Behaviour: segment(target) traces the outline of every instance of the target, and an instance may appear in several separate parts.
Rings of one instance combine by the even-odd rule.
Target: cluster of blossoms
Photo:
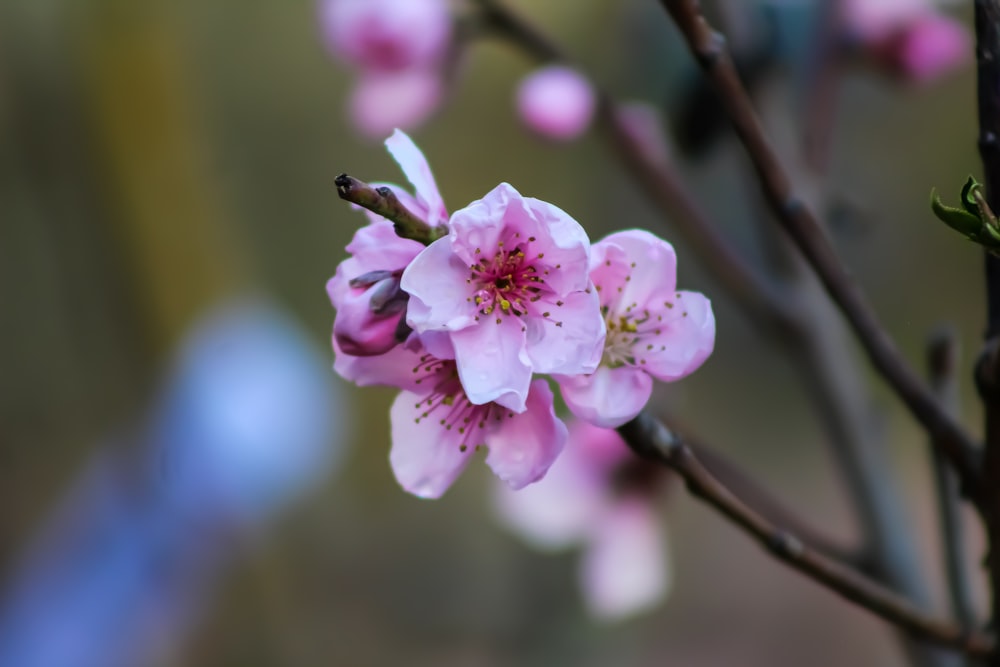
[[[701,294],[675,290],[676,257],[670,244],[645,231],[631,230],[615,233],[592,245],[582,226],[559,207],[522,195],[506,182],[449,217],[426,160],[408,136],[397,130],[385,143],[414,188],[413,195],[395,186],[387,186],[411,213],[442,233],[427,245],[398,235],[392,222],[369,212],[369,223],[358,230],[347,249],[351,256],[340,264],[326,288],[337,314],[334,326],[335,371],[360,385],[386,384],[402,389],[390,411],[392,439],[390,462],[401,487],[421,497],[437,497],[444,493],[479,449],[487,448],[486,464],[514,490],[541,479],[566,445],[568,430],[555,413],[554,397],[544,373],[556,381],[571,412],[584,421],[610,429],[637,416],[651,395],[653,379],[674,381],[698,368],[713,350],[716,324],[709,301]]]

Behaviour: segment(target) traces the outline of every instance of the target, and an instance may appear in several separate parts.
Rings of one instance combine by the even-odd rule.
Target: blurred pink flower
[[[597,298],[587,274],[590,241],[581,225],[559,208],[537,199],[523,197],[505,182],[483,197],[451,215],[449,235],[431,244],[410,263],[402,277],[402,288],[410,295],[407,322],[416,332],[447,331],[454,347],[457,369],[469,401],[474,404],[497,403],[516,412],[524,412],[532,373],[590,373],[598,366],[606,331]]]
[[[929,14],[912,23],[901,37],[895,50],[894,60],[897,67],[907,79],[917,82],[927,82],[941,77],[962,68],[971,62],[973,50],[972,39],[968,29],[958,21],[942,15]]]
[[[715,319],[709,300],[700,293],[676,291],[676,256],[670,244],[646,231],[627,230],[610,235],[592,246],[590,276],[599,294],[602,313],[606,319],[607,335],[600,366],[590,375],[556,375],[563,397],[573,414],[595,425],[610,428],[624,424],[640,412],[651,395],[653,378],[670,383],[695,371],[713,351],[715,338]]]
[[[414,128],[424,123],[439,108],[444,96],[444,86],[440,75],[437,71],[426,69],[414,69],[399,72],[363,74],[351,94],[349,102],[349,115],[354,126],[368,137],[381,137],[397,128]]]
[[[321,0],[319,6],[321,28],[326,43],[331,52],[354,66],[358,71],[359,80],[351,94],[349,108],[351,120],[360,131],[371,137],[381,137],[396,127],[411,128],[421,124],[440,106],[444,93],[441,68],[452,34],[453,22],[447,0]]]
[[[671,585],[671,572],[665,532],[653,505],[667,478],[663,469],[636,458],[614,430],[598,428],[580,420],[570,424],[567,447],[542,481],[517,492],[497,485],[495,496],[495,507],[502,522],[532,545],[543,550],[560,550],[580,544],[584,549],[580,571],[580,585],[588,608],[595,616],[607,620],[621,619],[650,609],[665,599]]]
[[[452,22],[447,0],[321,0],[319,6],[321,29],[327,45],[332,52],[362,70],[372,72],[394,72],[426,67],[434,64],[446,50],[451,34]]]
[[[577,138],[588,128],[596,107],[596,96],[592,87],[585,77],[574,69],[559,65],[555,65],[539,69],[525,77],[520,84],[517,93],[517,107],[520,117],[527,126],[544,137],[559,140],[571,140]]]
[[[850,0],[844,4],[844,23],[849,35],[855,38],[873,59],[892,74],[917,83],[925,83],[960,69],[972,60],[972,39],[968,29],[961,23],[941,13],[938,7],[941,3],[930,0]]]
[[[346,250],[351,255],[338,266],[334,276],[327,283],[328,296],[337,312],[334,324],[335,350],[354,356],[382,355],[401,342],[397,337],[397,328],[406,308],[407,296],[399,287],[403,270],[425,246],[417,242],[397,236],[391,222],[367,211],[370,223],[358,230]],[[396,186],[389,186],[410,210],[433,226],[447,220],[447,212],[424,156],[408,136],[398,131],[384,142],[414,187],[415,196]]]

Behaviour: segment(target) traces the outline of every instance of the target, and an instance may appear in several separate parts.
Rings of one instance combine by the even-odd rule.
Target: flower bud
[[[354,286],[356,279],[351,281],[351,288],[338,299],[336,318],[334,324],[334,336],[342,352],[354,356],[374,356],[386,353],[398,344],[396,331],[406,305],[406,294],[398,288],[398,278],[391,277],[363,287]]]
[[[517,94],[517,109],[524,123],[534,131],[547,138],[565,141],[577,138],[588,128],[596,108],[596,97],[593,89],[587,79],[573,69],[563,66],[550,66],[538,70],[528,76],[521,82]]]

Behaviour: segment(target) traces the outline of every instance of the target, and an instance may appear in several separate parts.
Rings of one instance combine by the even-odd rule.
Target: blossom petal
[[[475,311],[469,303],[471,290],[468,284],[468,268],[452,251],[450,237],[444,237],[427,246],[408,266],[402,275],[401,288],[411,295],[406,317],[408,324],[419,333],[437,330],[459,330],[474,324]]]
[[[532,381],[526,404],[526,409],[522,414],[507,413],[495,431],[487,435],[488,454],[486,462],[500,479],[516,490],[541,479],[561,452],[567,439],[567,428],[555,415],[552,393],[546,381],[541,379]]]
[[[596,96],[590,81],[576,70],[562,65],[554,65],[541,68],[525,77],[518,86],[516,104],[520,117],[528,127],[544,137],[556,140],[567,141],[577,138],[588,128],[593,117],[596,105]]]
[[[504,484],[494,484],[493,504],[498,517],[504,525],[535,548],[546,550],[560,550],[581,541],[590,534],[594,518],[602,513],[611,501],[609,478],[621,461],[633,455],[615,431],[597,428],[579,420],[574,420],[568,427],[568,444],[542,480],[516,491]]]
[[[481,260],[476,251],[493,252],[501,242],[521,247],[530,262],[549,272],[545,276],[546,285],[556,294],[561,296],[588,287],[589,238],[581,225],[564,211],[549,203],[522,195],[508,183],[501,183],[481,199],[454,213],[449,222],[454,251],[469,265]]]
[[[671,565],[665,543],[665,533],[650,505],[640,499],[626,499],[595,520],[595,528],[590,544],[581,563],[581,582],[587,606],[595,616],[609,620],[621,619],[650,609],[666,598],[672,583]]]
[[[438,498],[445,492],[466,467],[474,451],[474,447],[463,448],[462,436],[457,429],[447,429],[432,417],[424,417],[423,404],[425,396],[404,390],[397,397],[390,410],[392,445],[389,457],[392,469],[399,484],[408,492],[423,498]]]
[[[442,198],[426,158],[410,137],[397,128],[390,137],[385,141],[385,145],[415,189],[416,197],[426,210],[428,217],[425,221],[430,225],[434,226],[447,221],[448,215]]]
[[[412,128],[421,125],[437,110],[444,95],[443,86],[439,73],[429,70],[414,69],[397,72],[365,72],[354,87],[349,100],[349,111],[352,124],[367,136],[381,138],[398,127]]]
[[[659,335],[642,341],[653,347],[651,352],[642,351],[642,357],[646,362],[641,368],[661,381],[673,381],[689,375],[705,361],[714,349],[716,324],[710,301],[701,293],[681,291],[673,295],[673,307],[663,312]]]
[[[346,354],[341,348],[335,336],[333,340],[334,358],[334,370],[343,378],[360,386],[370,386],[377,385],[398,387],[404,389],[415,390],[419,388],[418,377],[412,370],[420,363],[419,354],[400,346],[396,346],[384,354],[375,356],[357,356]]]
[[[625,366],[614,368],[602,366],[589,375],[556,376],[563,398],[571,412],[579,418],[591,424],[604,428],[615,428],[627,422],[639,414],[650,398],[653,384],[651,376],[639,368]]]
[[[627,267],[619,266],[614,268],[616,275],[626,270],[624,281],[618,284],[604,284],[590,272],[595,283],[602,284],[602,292],[613,290],[620,295],[619,302],[622,308],[635,304],[640,308],[644,307],[654,293],[673,293],[676,285],[676,254],[671,244],[646,231],[633,229],[614,233],[594,244],[594,253],[600,248],[605,252],[603,265],[627,262]],[[619,248],[623,254],[608,251],[609,247]]]
[[[451,336],[459,375],[469,401],[475,404],[495,402],[518,413],[525,411],[531,381],[532,367],[524,352],[524,334],[519,321],[508,318],[498,325],[491,321],[454,332]]]
[[[548,317],[526,317],[527,335],[527,355],[536,373],[580,374],[594,372],[602,356],[606,332],[605,320],[601,313],[596,289],[588,291],[573,292],[558,300],[539,301],[536,310],[547,309]]]
[[[346,249],[357,263],[347,277],[349,279],[370,271],[379,270],[395,271],[406,267],[414,257],[424,249],[423,245],[416,241],[398,237],[391,222],[380,217],[375,221],[358,229]]]

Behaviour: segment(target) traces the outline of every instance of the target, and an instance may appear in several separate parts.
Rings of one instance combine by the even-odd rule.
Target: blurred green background
[[[355,136],[343,109],[352,74],[330,59],[321,43],[312,0],[7,0],[0,4],[0,522],[0,577],[12,577],[16,556],[96,446],[140,418],[180,336],[197,315],[221,298],[250,289],[271,295],[297,316],[320,345],[327,345],[333,317],[324,289],[361,217],[337,198],[332,178],[343,171],[367,180],[402,180],[382,145]],[[575,586],[575,555],[538,555],[498,528],[490,513],[485,466],[473,465],[442,501],[420,501],[397,488],[387,464],[389,390],[344,388],[353,441],[337,474],[290,513],[232,570],[190,642],[168,648],[161,665],[777,665],[814,664],[899,665],[903,662],[885,625],[775,563],[712,512],[677,491],[666,508],[675,570],[674,594],[661,609],[636,621],[604,627],[587,618]],[[929,216],[927,195],[935,185],[952,194],[978,165],[975,149],[974,73],[972,69],[925,88],[904,87],[857,68],[847,73],[838,109],[830,182],[863,212],[838,238],[839,249],[907,356],[919,365],[928,331],[941,320],[956,323],[964,344],[964,379],[983,327],[980,254]],[[620,227],[647,227],[672,240],[670,224],[653,213],[597,135],[566,146],[542,143],[520,126],[513,112],[512,88],[532,63],[505,45],[490,41],[470,48],[453,99],[429,125],[411,133],[427,155],[451,211],[505,182],[566,209],[596,237]],[[680,285],[712,296],[718,319],[718,348],[703,370],[661,395],[683,419],[829,533],[849,541],[855,532],[815,419],[781,350],[760,338],[679,241]],[[688,61],[656,3],[649,0],[512,2],[559,40],[617,94],[662,105]],[[878,380],[871,377],[931,578],[940,589],[924,438]],[[726,144],[684,174],[735,241],[757,257],[739,151]],[[963,382],[965,421],[978,429],[974,392]]]

